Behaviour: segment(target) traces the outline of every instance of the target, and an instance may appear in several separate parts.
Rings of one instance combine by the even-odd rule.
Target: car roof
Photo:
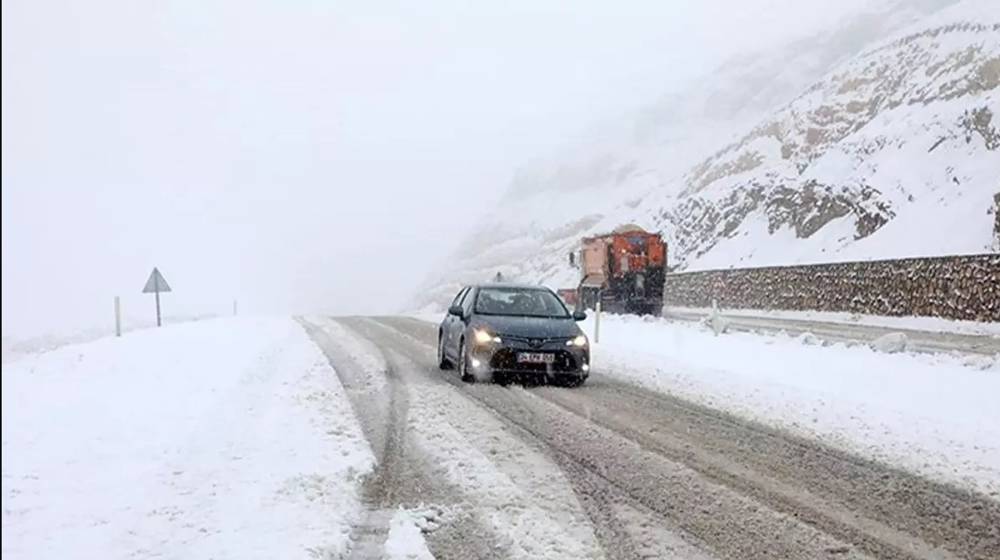
[[[523,283],[495,282],[488,283],[474,284],[469,287],[476,288],[489,288],[512,289],[536,290],[552,291],[549,288],[543,285],[535,285]]]

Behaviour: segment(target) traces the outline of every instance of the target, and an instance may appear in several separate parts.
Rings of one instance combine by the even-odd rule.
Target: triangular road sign
[[[143,292],[144,293],[171,292],[171,289],[162,275],[155,266],[152,272],[144,287]]]

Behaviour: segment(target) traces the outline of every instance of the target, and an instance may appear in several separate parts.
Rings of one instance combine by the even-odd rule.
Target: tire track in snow
[[[407,423],[410,398],[402,380],[379,348],[350,348],[344,338],[357,337],[349,327],[323,320],[323,325],[300,317],[299,322],[327,357],[346,390],[357,417],[376,457],[376,468],[364,483],[364,498],[367,508],[366,516],[352,531],[351,558],[361,559],[382,558],[392,518],[400,507],[428,510],[425,504],[432,504],[454,510],[447,524],[433,533],[428,542],[435,556],[443,558],[502,558],[506,556],[493,535],[462,511],[463,498],[460,493],[430,476],[431,467],[427,459],[409,440]],[[373,356],[361,356],[361,352],[375,353]]]
[[[906,554],[919,558],[996,558],[1000,550],[1000,504],[975,493],[920,478],[913,474],[744,421],[730,415],[623,384],[609,383],[599,389],[571,393],[542,388],[534,393],[569,412],[585,416],[589,420],[625,436],[673,460],[680,461],[708,477],[781,510],[792,512],[823,530],[867,547],[871,552],[883,555]],[[633,402],[626,415],[617,410],[622,401]]]
[[[863,552],[882,558],[996,558],[1000,548],[994,520],[1000,511],[995,503],[804,441],[666,396],[654,394],[595,376],[595,386],[573,391],[545,388],[529,391],[508,391],[525,402],[496,403],[497,413],[542,432],[561,417],[545,408],[557,408],[599,428],[610,430],[609,442],[618,436],[635,447],[621,451],[635,456],[633,463],[650,451],[662,459],[692,468],[699,476],[687,484],[702,484],[704,478],[777,513],[782,513],[819,530],[816,535],[854,545],[832,544],[807,552],[811,536],[788,549],[786,556],[809,558]],[[709,542],[723,557],[774,557],[776,550],[759,551],[719,537],[718,530],[702,515],[706,507],[693,502],[683,516],[647,493],[671,494],[669,489],[644,488],[615,471],[631,467],[616,457],[588,459],[595,451],[570,441],[558,445],[584,461],[583,467],[607,475],[623,492],[632,496]],[[411,352],[432,355],[434,326],[408,319],[389,319],[382,321],[411,340]],[[707,509],[729,518],[739,533],[748,520],[708,503]],[[769,540],[768,530],[741,538]],[[728,505],[738,513],[741,504],[733,502]],[[649,465],[652,470],[664,470],[664,466]],[[757,516],[750,509],[739,515]],[[686,421],[674,421],[675,415]]]
[[[372,371],[371,364],[360,364],[357,358],[338,344],[336,336],[330,332],[330,324],[320,325],[304,318],[297,318],[307,333],[326,356],[348,394],[351,405],[376,458],[375,470],[368,476],[364,484],[363,497],[366,504],[364,519],[354,527],[351,536],[351,558],[381,558],[381,547],[387,538],[392,511],[382,507],[387,497],[384,489],[399,446],[399,430],[393,427],[399,422],[401,415],[398,409],[401,403],[382,361],[378,363],[380,371]]]
[[[597,539],[570,486],[556,466],[534,447],[526,444],[521,437],[510,434],[505,424],[474,400],[467,398],[437,376],[428,376],[425,367],[416,363],[397,347],[384,343],[384,326],[367,320],[351,318],[343,321],[371,341],[379,341],[391,368],[397,372],[410,393],[411,410],[410,419],[411,436],[435,464],[435,474],[453,485],[469,500],[468,513],[477,517],[480,524],[491,528],[497,540],[493,547],[503,550],[495,556],[508,558],[603,558]],[[462,531],[466,539],[478,539],[482,536]],[[439,537],[438,531],[432,535],[432,550]],[[450,554],[445,557],[469,557]]]
[[[692,545],[672,550],[656,540],[668,531],[652,532],[643,526],[632,526],[631,521],[639,517],[647,519],[657,513],[618,489],[604,476],[594,469],[583,467],[578,459],[539,435],[523,422],[511,421],[511,417],[534,418],[532,410],[519,408],[524,403],[507,401],[513,391],[494,385],[468,385],[458,380],[456,375],[427,375],[432,380],[447,384],[458,390],[457,397],[467,398],[505,424],[523,440],[546,455],[562,472],[588,518],[605,557],[613,560],[648,557],[648,551],[655,550],[662,554],[658,558],[681,560],[691,558],[689,552],[698,548]],[[393,327],[390,320],[374,322],[379,332],[369,331],[369,339],[392,347],[413,357],[426,355],[424,345]],[[623,517],[616,513],[628,509],[633,515]],[[496,397],[500,397],[508,406],[499,406]],[[424,373],[427,373],[428,364],[422,363]],[[675,531],[676,542],[683,542]],[[708,554],[700,553],[699,558],[708,558]]]

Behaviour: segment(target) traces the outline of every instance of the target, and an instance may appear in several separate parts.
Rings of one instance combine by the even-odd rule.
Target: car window
[[[476,298],[475,311],[482,314],[545,317],[557,317],[564,318],[569,316],[568,311],[556,295],[547,290],[526,288],[484,288],[479,290]]]
[[[470,288],[465,295],[464,300],[462,304],[465,316],[471,315],[473,309],[473,305],[472,305],[475,300],[475,289]]]
[[[463,297],[469,289],[468,287],[463,287],[458,293],[455,297],[450,306],[460,305],[462,301]]]

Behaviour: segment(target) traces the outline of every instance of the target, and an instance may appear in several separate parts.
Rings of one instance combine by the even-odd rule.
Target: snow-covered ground
[[[61,348],[2,365],[2,553],[4,558],[322,558],[340,556],[348,545],[351,525],[361,510],[359,492],[361,477],[372,469],[373,458],[336,375],[299,325],[290,319],[231,318],[176,325]]]
[[[339,557],[350,549],[351,535],[366,514],[360,495],[362,481],[375,460],[339,378],[299,324],[284,318],[231,318],[168,326],[26,356],[2,367],[3,558],[97,557],[240,558]],[[595,371],[748,418],[989,495],[1000,496],[1000,412],[994,401],[1000,390],[1000,358],[876,352],[866,346],[824,345],[815,338],[716,333],[697,324],[659,319],[604,315],[600,343],[593,346]],[[322,321],[372,387],[383,387],[388,366],[407,387],[407,432],[433,463],[436,477],[470,500],[445,516],[472,511],[505,549],[524,557],[598,557],[596,536],[568,480],[538,449],[509,431],[502,422],[448,383],[428,382],[417,363],[397,349],[385,353],[340,324]],[[380,554],[387,558],[431,558],[423,534],[426,514],[402,508],[392,516]],[[510,388],[526,400],[534,396],[530,389]],[[440,313],[422,317],[437,323]],[[593,333],[592,318],[582,326]]]
[[[11,362],[26,356],[56,349],[65,345],[90,342],[111,336],[114,331],[113,323],[99,326],[71,326],[35,336],[12,336],[5,332],[0,346],[3,363]],[[123,333],[156,327],[155,318],[128,315],[123,317],[122,326]],[[218,313],[200,315],[169,315],[163,318],[163,325],[179,324],[196,321],[201,321],[219,317]]]
[[[931,477],[1000,497],[1000,409],[996,405],[996,395],[1000,394],[1000,357],[971,359],[946,355],[884,354],[864,346],[824,345],[805,335],[798,338],[737,333],[719,335],[700,325],[649,318],[604,315],[601,322],[600,343],[593,346],[593,360],[596,371],[781,428],[859,454],[888,462]],[[593,334],[593,319],[583,325],[588,334]]]

